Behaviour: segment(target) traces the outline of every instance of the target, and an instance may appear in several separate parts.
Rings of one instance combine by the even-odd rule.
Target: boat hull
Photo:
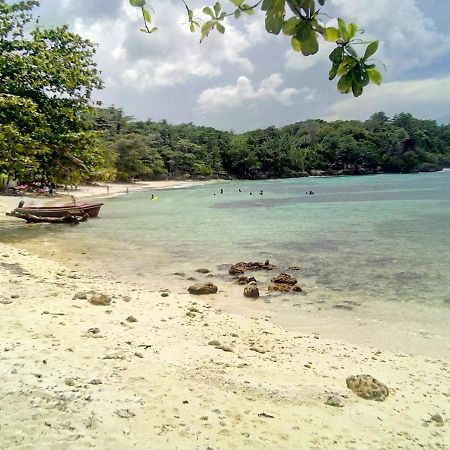
[[[101,207],[103,203],[97,204],[82,204],[67,206],[32,207],[25,207],[17,208],[13,211],[18,214],[27,214],[32,215],[38,217],[52,217],[59,218],[69,216],[83,216],[86,214],[91,218],[98,217]]]

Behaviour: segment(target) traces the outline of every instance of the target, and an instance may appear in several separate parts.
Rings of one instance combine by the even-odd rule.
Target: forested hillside
[[[124,115],[120,109],[111,107],[106,109],[97,109],[92,119],[94,128],[99,131],[104,146],[105,172],[119,180],[139,179],[228,177],[254,179],[292,177],[331,174],[363,174],[387,172],[410,172],[439,170],[450,165],[450,125],[437,125],[435,121],[417,119],[406,113],[402,113],[390,118],[381,112],[374,114],[368,121],[345,121],[327,122],[320,120],[308,120],[279,128],[271,127],[239,134],[186,124],[170,125],[166,122],[136,121]]]

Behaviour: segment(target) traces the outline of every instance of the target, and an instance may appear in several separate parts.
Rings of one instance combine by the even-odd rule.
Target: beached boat
[[[55,206],[35,207],[31,206],[27,207],[24,206],[15,208],[13,212],[19,215],[30,215],[38,217],[47,217],[60,218],[68,216],[83,216],[87,214],[90,218],[97,217],[103,204],[104,203],[99,203],[93,204],[86,203],[82,204],[77,204],[66,206]]]

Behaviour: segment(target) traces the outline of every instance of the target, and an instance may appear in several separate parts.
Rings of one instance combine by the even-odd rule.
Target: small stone
[[[89,384],[94,385],[98,385],[102,384],[102,381],[99,379],[98,378],[91,380],[89,383]]]
[[[182,277],[184,277],[187,275],[183,272],[174,272],[174,275]]]
[[[434,422],[436,426],[444,426],[444,420],[440,414],[434,414],[430,416],[430,421]]]
[[[82,300],[86,300],[87,298],[87,293],[83,292],[77,292],[76,294],[75,292],[75,296],[74,294],[73,300],[78,300],[78,299]]]
[[[64,382],[67,386],[75,386],[75,379],[73,378],[66,378]]]
[[[115,414],[121,418],[130,418],[135,417],[135,413],[128,409],[121,409],[115,411]]]
[[[134,316],[131,315],[127,317],[126,320],[127,322],[134,323],[138,321]]]
[[[195,295],[202,295],[213,294],[217,293],[218,289],[218,287],[209,281],[208,283],[199,283],[189,286],[188,291],[190,294]]]
[[[12,300],[1,299],[0,302],[0,304],[4,304],[5,305],[14,303],[12,301]]]
[[[11,297],[11,299],[18,299],[19,297],[19,295],[17,294],[12,294]]]
[[[233,348],[227,345],[218,345],[220,346],[216,346],[216,348],[226,352],[232,352],[232,353],[234,352]]]
[[[142,358],[144,357],[142,353],[138,352],[136,352],[133,354],[137,357]]]
[[[161,293],[161,297],[167,297],[170,295],[168,293],[164,292],[165,293]]]
[[[93,334],[95,335],[100,333],[100,329],[96,327],[94,327],[87,330],[88,335],[89,334]]]
[[[342,408],[345,404],[342,398],[338,396],[334,395],[332,395],[328,397],[325,403],[326,404],[330,406]]]
[[[220,342],[216,340],[211,340],[213,341],[208,342],[208,345],[216,347],[220,346],[221,344]]]
[[[111,303],[112,299],[111,297],[105,294],[93,294],[88,301],[89,301],[90,304],[94,305],[107,306]]]
[[[301,270],[301,267],[297,266],[291,266],[287,268],[290,270],[295,271]]]
[[[254,351],[258,353],[262,354],[266,353],[266,350],[263,349],[258,347],[253,346],[249,348],[252,351]]]
[[[200,420],[207,421],[208,420],[208,416],[204,416],[200,417]]]
[[[353,310],[353,307],[349,305],[345,304],[338,303],[338,304],[333,305],[333,308],[336,309],[344,310],[348,311]]]
[[[206,274],[210,273],[210,270],[206,268],[200,268],[195,271],[202,274]]]

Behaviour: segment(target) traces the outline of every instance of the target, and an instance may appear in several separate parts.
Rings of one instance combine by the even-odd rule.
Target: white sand
[[[450,449],[449,420],[450,368],[448,359],[409,355],[325,339],[303,333],[294,333],[273,325],[265,318],[255,319],[225,313],[215,306],[215,296],[194,297],[169,285],[159,286],[170,289],[166,298],[159,289],[151,290],[100,274],[81,272],[14,247],[0,243],[0,412],[0,449],[210,449],[436,449]],[[367,373],[375,377],[390,387],[390,396],[383,402],[362,399],[346,388],[345,378],[350,375]],[[75,293],[92,291],[112,296],[110,306],[93,306],[85,299],[74,299]],[[346,403],[343,408],[325,405],[325,401],[332,391]],[[17,198],[0,198],[0,212],[17,203]],[[230,353],[207,344],[214,339],[231,348]],[[431,414],[440,414],[445,424],[427,423]],[[219,297],[226,287],[218,280]],[[126,321],[129,316],[135,317],[137,322]],[[235,301],[250,301],[241,297]]]

